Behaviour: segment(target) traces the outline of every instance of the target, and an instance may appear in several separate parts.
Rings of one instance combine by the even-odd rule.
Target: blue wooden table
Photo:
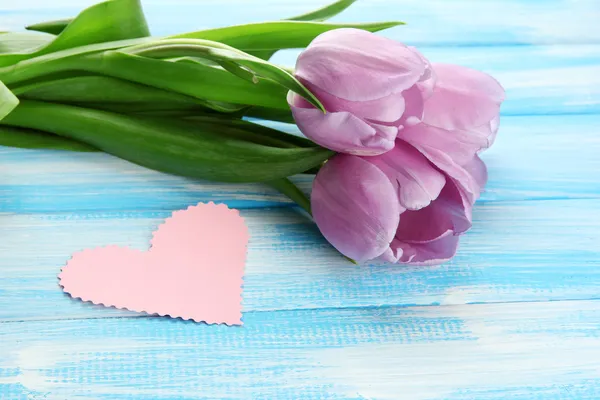
[[[224,185],[194,181],[156,173],[106,155],[0,148],[0,399],[147,399],[425,399],[600,399],[600,1],[591,0],[363,0],[335,19],[349,21],[401,19],[410,23],[383,34],[419,47],[430,60],[465,64],[495,75],[508,91],[497,144],[483,156],[490,171],[489,185],[474,209],[474,228],[465,236],[456,259],[437,268],[347,264],[319,235],[317,230],[281,196],[261,185]],[[153,229],[174,210],[209,199],[239,208],[252,233],[244,284],[243,327],[212,326],[97,307],[71,299],[59,290],[56,275],[74,250],[114,243],[145,249]],[[229,24],[282,18],[315,8],[322,0],[222,0],[145,0],[144,7],[155,35]],[[0,30],[19,29],[25,24],[74,15],[91,1],[3,0],[0,5]],[[297,51],[276,55],[280,62],[293,63]],[[295,180],[308,191],[311,178],[302,175]]]

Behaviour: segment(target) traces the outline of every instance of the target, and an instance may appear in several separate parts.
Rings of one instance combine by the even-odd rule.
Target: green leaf
[[[45,149],[64,150],[86,152],[93,152],[98,150],[88,145],[66,138],[43,132],[34,130],[0,125],[0,145],[12,147],[32,149]]]
[[[304,14],[288,18],[284,20],[297,21],[324,21],[340,13],[353,4],[357,0],[340,0],[331,4]],[[26,26],[25,29],[32,31],[47,33],[54,35],[60,34],[75,18],[68,18],[66,19],[52,20]],[[49,36],[47,40],[52,40]]]
[[[248,54],[250,54],[256,57],[260,58],[264,60],[268,60],[279,50],[265,50],[263,51],[249,51]]]
[[[286,18],[286,20],[302,21],[323,21],[333,17],[340,13],[352,5],[356,0],[339,0],[335,2],[323,7],[304,14],[289,18]]]
[[[307,21],[324,21],[340,13],[357,1],[358,0],[340,0],[320,8],[307,13],[288,18],[284,20]],[[52,20],[26,26],[25,29],[33,31],[48,33],[56,35],[60,33],[69,23],[73,21],[73,18],[68,18],[66,19]]]
[[[15,109],[19,103],[19,99],[0,81],[0,120],[1,120]]]
[[[84,56],[148,42],[154,39],[147,37],[143,38],[131,39],[81,46],[27,59],[12,65],[0,66],[0,80],[1,80],[12,87],[20,85],[27,81],[38,80],[46,75],[53,75],[51,79],[56,79],[58,74],[65,74],[61,78],[78,76],[82,75],[82,66],[77,64],[77,60],[85,60]]]
[[[340,0],[326,6],[301,15],[284,19],[291,21],[324,21],[338,14],[353,4],[357,0]],[[249,52],[259,58],[268,60],[279,50],[275,50],[255,51]]]
[[[86,104],[81,106],[92,108],[140,116],[161,117],[188,119],[196,117],[202,117],[206,116],[228,120],[235,119],[239,119],[243,118],[242,112],[219,112],[216,110],[200,109],[196,108],[190,109],[183,108],[175,109],[170,109],[153,104],[142,104],[138,106],[134,104],[127,104],[119,106],[117,103],[110,105],[107,103],[100,103],[99,105],[91,104]]]
[[[239,137],[244,140],[248,140],[276,147],[285,147],[292,148],[296,147],[311,148],[320,147],[313,142],[305,138],[272,128],[264,125],[242,120],[224,120],[219,123],[232,127],[244,128]],[[214,118],[207,118],[207,116],[196,116],[188,118],[188,120],[201,122],[206,121],[214,121]]]
[[[0,69],[0,79],[14,89],[54,77],[63,74],[67,77],[74,73],[80,75],[84,72],[109,76],[142,84],[213,102],[220,102],[244,105],[255,105],[283,109],[287,109],[286,95],[287,90],[275,82],[265,79],[260,79],[256,83],[245,81],[222,69],[198,63],[176,62],[147,58],[116,51],[109,51],[98,53],[91,53],[84,56],[70,56],[73,50],[66,56],[56,53],[24,61],[18,64]],[[102,47],[98,45],[92,45],[81,52],[93,51],[91,47]],[[115,46],[116,41],[104,46],[108,47]]]
[[[23,60],[62,50],[96,43],[109,42],[142,37],[149,36],[149,32],[139,0],[110,0],[91,6],[83,11],[57,36],[45,46],[35,49],[26,49],[8,54],[0,54],[0,66],[11,65]]]
[[[52,36],[45,34],[29,33],[5,32],[0,34],[0,54],[19,52],[32,50],[44,46],[52,40]]]
[[[315,37],[330,30],[347,27],[355,28],[375,32],[404,24],[400,22],[358,23],[337,24],[318,22],[292,21],[277,21],[273,22],[256,23],[211,29],[171,36],[168,38],[181,38],[204,39],[223,43],[246,52],[298,48],[306,47]]]
[[[318,146],[296,147],[296,138],[287,140],[288,135],[280,133],[275,136],[271,129],[243,121],[226,121],[215,118],[204,118],[187,121],[176,119],[135,117],[52,103],[46,103],[24,100],[1,124],[40,130],[83,142],[113,155],[146,167],[168,173],[194,178],[225,182],[261,182],[275,180],[299,173],[320,164],[334,153]]]
[[[272,80],[287,89],[296,92],[317,107],[324,111],[324,107],[314,95],[287,70],[269,62],[253,56],[221,43],[197,39],[166,39],[161,41],[121,49],[122,52],[154,58],[191,57],[200,57],[218,62],[227,70],[243,78],[250,72],[260,77]],[[249,81],[258,82],[250,73]],[[235,72],[236,67],[239,71]]]
[[[82,76],[44,81],[34,83],[16,88],[12,91],[19,97],[27,99],[61,102],[117,102],[121,103],[154,102],[175,103],[181,105],[197,105],[199,101],[191,97],[115,78],[104,76]]]
[[[88,59],[85,66],[87,70],[117,77],[209,101],[251,105],[257,105],[282,109],[287,109],[286,92],[285,88],[269,80],[259,80],[254,83],[242,79],[224,70],[201,64],[177,63],[133,55],[117,51],[110,51]]]
[[[36,31],[50,34],[55,35],[59,35],[75,18],[69,18],[67,19],[63,19],[48,21],[30,25],[24,28],[31,31]]]
[[[209,102],[211,107],[204,107],[197,105],[182,105],[175,103],[137,102],[136,103],[102,102],[64,102],[67,104],[83,107],[115,112],[125,114],[130,114],[154,116],[170,116],[187,117],[197,115],[203,116],[206,115],[217,117],[238,119],[243,117],[242,111],[245,107],[235,106],[238,108],[225,108],[219,110],[218,102]]]
[[[197,110],[210,109],[222,112],[239,112],[243,107],[238,105],[205,101],[188,96],[116,78],[105,76],[81,76],[36,82],[13,89],[13,93],[21,98],[26,99],[78,104],[88,103],[93,108],[105,105],[110,109],[126,108],[128,112],[143,110]]]

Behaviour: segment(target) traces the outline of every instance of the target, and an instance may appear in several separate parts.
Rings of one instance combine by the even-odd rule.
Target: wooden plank
[[[407,21],[408,25],[396,28],[388,33],[392,37],[417,45],[442,45],[565,44],[600,43],[600,32],[597,28],[597,22],[600,18],[600,4],[595,0],[548,0],[542,1],[520,0],[488,0],[484,1],[464,0],[376,0],[359,2],[333,20],[338,21],[374,21],[386,19]],[[262,2],[260,7],[249,7],[246,0],[228,0],[224,1],[174,0],[167,2],[160,0],[146,0],[142,2],[153,34],[160,35],[242,23],[275,20],[298,14],[328,4],[328,0],[306,0],[302,1],[270,0]],[[19,2],[4,2],[0,7],[0,28],[15,30],[31,23],[73,16],[86,6],[98,2],[94,0],[61,0],[50,2],[43,0],[23,0]]]
[[[290,201],[265,186],[256,184],[234,185],[200,182],[157,173],[103,154],[97,154],[23,150],[0,147],[0,212],[16,213],[78,211],[174,210],[201,201],[225,202],[232,207],[243,208],[289,206]],[[482,202],[534,199],[600,198],[600,156],[600,115],[581,115],[577,116],[551,116],[505,117],[495,145],[482,155],[488,166],[490,177]],[[306,192],[310,191],[312,176],[299,176],[294,179]]]
[[[396,306],[580,299],[600,298],[600,200],[565,200],[483,203],[475,208],[473,229],[463,237],[461,249],[453,261],[440,267],[410,267],[394,265],[351,265],[329,246],[320,236],[315,225],[291,209],[258,209],[242,211],[251,233],[244,283],[243,306],[245,312],[254,311],[390,305]],[[108,213],[7,214],[0,216],[0,252],[3,256],[0,266],[0,321],[41,319],[97,318],[128,314],[122,311],[97,307],[67,298],[58,287],[56,276],[72,252],[91,247],[114,244],[146,249],[153,230],[170,213],[132,211]]]
[[[1,323],[0,331],[0,397],[10,399],[106,399],[116,400],[137,398],[150,399],[378,399],[445,400],[468,399],[519,399],[570,400],[597,399],[599,395],[600,323],[600,303],[596,301],[577,301],[404,308],[384,307],[246,313],[243,327],[213,326],[160,318],[129,318]]]

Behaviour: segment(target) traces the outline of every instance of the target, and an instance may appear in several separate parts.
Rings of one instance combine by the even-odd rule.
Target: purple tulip
[[[380,156],[366,157],[339,154],[326,163],[315,179],[312,194],[312,206],[314,219],[327,240],[343,254],[358,261],[364,261],[377,258],[387,261],[415,264],[431,264],[446,261],[455,254],[458,243],[458,236],[470,228],[472,204],[459,181],[440,171],[419,151],[402,140],[397,140],[394,149]],[[483,185],[486,177],[485,166],[479,162],[473,162],[469,167],[459,169],[477,185],[469,189],[478,191]]]
[[[295,94],[290,94],[288,99],[297,124],[305,135],[321,145],[345,154],[338,154],[324,165],[315,178],[311,200],[314,219],[327,240],[343,254],[358,261],[375,259],[412,264],[436,264],[450,259],[456,252],[460,235],[471,227],[471,210],[487,180],[487,169],[477,154],[492,145],[498,129],[500,105],[504,99],[504,91],[500,84],[487,74],[460,66],[444,64],[430,64],[416,50],[366,32],[348,29],[341,29],[320,35],[300,57],[297,64],[296,75],[323,103],[329,113],[323,114]]]
[[[392,40],[359,29],[337,29],[320,34],[297,59],[295,76],[317,96],[327,110],[325,114],[293,92],[288,93],[288,101],[297,125],[306,136],[322,146],[342,153],[373,156],[393,149],[399,126],[411,121],[418,121],[423,114],[423,101],[431,94],[435,79],[429,63],[417,50]]]
[[[456,252],[460,235],[471,227],[471,210],[487,180],[487,169],[477,154],[493,143],[498,127],[500,105],[504,98],[504,90],[494,79],[480,72],[453,65],[433,65],[438,78],[437,83],[412,121],[401,126],[393,149],[384,154],[372,157],[360,157],[349,155],[337,155],[323,167],[315,179],[312,201],[314,217],[322,233],[340,252],[359,261],[377,258],[384,261],[414,264],[437,264],[450,259]],[[354,189],[367,169],[370,176],[369,190],[363,190],[358,196]],[[378,205],[376,212],[370,212],[370,204],[376,200]],[[398,219],[390,217],[391,212],[399,212]]]

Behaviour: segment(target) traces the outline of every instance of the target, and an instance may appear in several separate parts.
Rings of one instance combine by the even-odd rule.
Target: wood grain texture
[[[245,327],[210,326],[160,318],[124,318],[3,323],[0,332],[0,393],[11,399],[166,399],[173,400],[196,399],[376,399],[396,400],[463,399],[575,400],[599,398],[600,303],[596,301],[504,304],[410,308],[377,306],[365,308],[247,312],[244,316]]]
[[[251,234],[244,284],[243,311],[334,308],[372,306],[443,305],[488,302],[560,300],[600,298],[598,287],[600,280],[600,200],[589,199],[510,202],[477,204],[474,213],[474,228],[465,236],[458,254],[453,261],[439,267],[412,267],[388,265],[353,266],[333,250],[320,236],[315,226],[302,215],[290,209],[259,209],[242,211]],[[5,264],[0,280],[0,319],[9,321],[67,318],[99,318],[130,313],[71,301],[58,289],[56,276],[72,252],[90,247],[118,244],[146,250],[152,232],[170,212],[128,212],[0,215],[0,250]]]
[[[431,61],[463,64],[495,75],[507,90],[501,129],[494,147],[482,155],[491,175],[485,192],[474,209],[474,227],[464,238],[454,261],[435,268],[348,264],[323,240],[315,226],[278,194],[261,185],[226,185],[188,180],[147,170],[106,155],[0,148],[0,399],[17,400],[126,400],[244,399],[573,400],[600,398],[600,73],[600,3],[596,0],[360,0],[335,21],[402,19],[410,23],[382,34],[418,46]],[[56,274],[75,250],[112,243],[146,249],[151,232],[170,212],[200,201],[224,202],[240,209],[252,232],[244,283],[243,328],[204,325],[102,308],[70,299],[58,289]],[[162,35],[181,31],[287,17],[322,5],[326,1],[249,0],[142,0],[154,34]],[[71,16],[95,0],[0,2],[0,29],[19,29],[29,23]],[[287,51],[276,54],[275,61],[292,66],[298,51]],[[308,193],[313,178],[299,175],[293,179]],[[294,126],[276,125],[293,132]]]

